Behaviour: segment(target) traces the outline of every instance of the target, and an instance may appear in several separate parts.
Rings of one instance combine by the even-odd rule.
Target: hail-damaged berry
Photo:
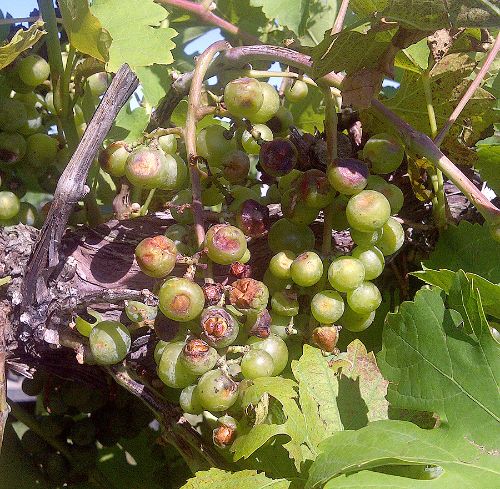
[[[174,321],[185,322],[197,318],[203,309],[205,300],[202,288],[197,284],[188,279],[175,277],[166,280],[160,289],[159,294],[159,307],[163,314]]]
[[[211,306],[218,304],[224,294],[224,286],[219,283],[207,283],[202,286],[203,290],[207,304]]]
[[[165,154],[160,150],[155,150],[144,147],[134,150],[127,159],[125,167],[125,174],[127,178],[133,185],[144,188],[149,189],[162,187],[168,176],[168,163]]]
[[[272,319],[268,309],[264,309],[256,314],[252,314],[247,316],[247,326],[249,330],[249,336],[255,336],[259,338],[266,338],[270,335],[271,329],[271,323]]]
[[[213,440],[214,444],[220,448],[225,448],[229,446],[234,440],[236,432],[237,424],[236,420],[230,416],[226,415],[221,417],[217,420],[219,425],[213,431]]]
[[[278,138],[271,141],[265,142],[260,149],[259,161],[262,168],[268,175],[275,177],[280,177],[287,174],[293,170],[297,164],[298,158],[297,150],[292,142],[283,138]]]
[[[245,236],[241,230],[233,226],[225,224],[218,224],[211,227],[207,232],[205,240],[205,246],[207,250],[208,257],[214,262],[223,265],[228,265],[242,258],[247,248]]]
[[[156,306],[151,306],[138,301],[125,301],[125,312],[127,316],[131,321],[152,327],[155,319],[157,315],[158,309]]]
[[[339,336],[340,326],[321,326],[314,329],[312,333],[312,342],[322,350],[329,353],[333,353],[338,351],[336,347],[338,340]]]
[[[266,233],[270,226],[269,211],[268,207],[263,205],[252,199],[248,199],[242,203],[237,212],[235,217],[238,228],[246,235],[254,238],[262,236]]]
[[[198,383],[198,396],[202,406],[207,410],[213,412],[217,412],[226,410],[234,404],[238,397],[238,384],[220,370],[216,369],[205,373],[200,379]]]
[[[231,264],[230,269],[231,274],[237,278],[247,278],[251,277],[252,271],[251,266],[238,262],[236,262]]]
[[[304,202],[306,206],[314,208],[323,208],[332,202],[335,197],[335,191],[331,186],[325,173],[317,169],[312,169],[305,172],[297,179],[296,186],[301,199],[300,200]]]
[[[207,344],[215,348],[224,348],[232,344],[235,340],[239,332],[239,326],[237,321],[224,308],[213,306],[204,310],[201,316],[201,323],[202,337]]]
[[[194,338],[187,341],[179,356],[179,360],[187,370],[196,375],[201,375],[210,370],[214,367],[217,361],[218,357],[216,350],[201,339]]]
[[[266,307],[269,299],[269,292],[267,286],[263,283],[257,280],[250,278],[236,280],[232,285],[229,296],[231,304],[237,308],[244,311],[260,311]]]
[[[177,251],[175,243],[170,239],[162,235],[146,238],[139,243],[135,250],[135,254],[137,262],[142,272],[151,277],[160,278],[167,276],[174,268],[176,261]]]
[[[117,177],[121,177],[125,175],[125,168],[127,160],[130,154],[127,147],[127,143],[123,141],[117,141],[110,144],[104,149],[99,154],[98,160],[103,170],[113,176]]]
[[[247,154],[240,150],[236,150],[226,155],[222,160],[223,176],[232,184],[243,184],[247,179],[250,167],[250,160]]]
[[[366,187],[369,174],[367,165],[361,161],[353,158],[339,158],[333,162],[333,164],[328,167],[327,172],[329,182],[334,189],[343,194],[352,195],[359,193]]]

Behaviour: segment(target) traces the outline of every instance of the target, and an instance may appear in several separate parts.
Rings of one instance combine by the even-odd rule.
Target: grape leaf
[[[178,34],[173,28],[160,27],[160,23],[167,18],[168,12],[162,7],[150,1],[136,0],[93,0],[92,10],[102,24],[109,32],[112,38],[112,42],[109,51],[108,70],[114,72],[124,63],[128,63],[133,69],[154,64],[169,64],[173,62],[171,51],[175,46],[171,39]],[[130,17],[132,11],[134,14],[133,23]]]
[[[437,413],[448,430],[459,432],[471,442],[492,447],[492,436],[498,429],[500,418],[500,399],[498,395],[498,384],[500,380],[500,346],[492,337],[484,316],[479,295],[476,290],[462,290],[462,297],[459,302],[456,293],[453,302],[466,315],[467,323],[474,331],[474,336],[466,334],[465,330],[459,326],[463,319],[456,310],[446,308],[439,291],[423,289],[416,293],[414,302],[406,302],[401,305],[398,312],[388,314],[383,335],[383,347],[377,358],[381,372],[389,382],[387,398],[391,405],[405,409],[424,410]]]
[[[310,468],[306,489],[324,488],[329,489],[348,488],[352,489],[371,488],[413,489],[421,487],[431,487],[437,489],[448,489],[452,487],[491,489],[498,487],[500,472],[498,461],[498,453],[476,445],[459,434],[442,429],[428,430],[422,429],[409,422],[392,420],[383,420],[372,423],[358,431],[338,432],[320,445],[321,453]],[[417,480],[410,477],[402,477],[376,471],[369,469],[414,465],[437,465],[443,469],[441,475],[431,481]]]
[[[111,40],[109,33],[104,30],[99,20],[94,16],[89,7],[88,0],[59,0],[58,4],[60,8],[63,20],[64,27],[72,45],[79,51],[89,55],[103,62],[108,59],[108,51]]]
[[[479,173],[483,181],[485,181],[490,188],[495,192],[497,196],[500,195],[500,144],[496,145],[483,145],[479,146],[477,151],[478,159],[474,164],[475,168]]]
[[[131,142],[139,139],[142,135],[149,122],[149,116],[145,108],[141,107],[138,107],[131,111],[130,105],[128,104],[120,110],[106,139],[113,141],[122,140]]]
[[[171,84],[171,76],[167,68],[163,65],[154,64],[153,66],[143,67],[139,67],[135,70],[140,82],[146,102],[152,107],[156,107],[160,99],[164,97]]]
[[[500,283],[500,244],[493,240],[487,227],[465,221],[461,221],[458,226],[450,225],[440,236],[436,246],[429,258],[424,264],[427,268],[438,269],[444,268],[455,271],[461,270],[474,273],[494,283]]]
[[[284,479],[276,480],[269,479],[262,473],[258,473],[253,470],[245,470],[232,473],[218,469],[212,468],[210,470],[196,473],[195,477],[191,478],[181,489],[233,489],[237,487],[240,489],[258,489],[262,488],[279,489],[285,489],[290,487],[290,482]]]
[[[474,273],[469,273],[465,274],[470,280],[474,281],[474,285],[478,290],[480,294],[483,307],[486,313],[496,317],[500,319],[500,284],[495,284]],[[456,275],[456,273],[447,269],[434,270],[423,266],[423,270],[414,272],[411,274],[427,283],[441,288],[447,293],[449,293]]]
[[[347,352],[341,355],[341,374],[336,374],[335,363],[331,365],[318,349],[305,344],[303,354],[299,360],[292,363],[292,371],[299,384],[299,402],[305,418],[309,446],[314,450],[321,441],[336,431],[359,428],[374,420],[388,418],[388,404],[385,398],[387,383],[380,374],[373,353],[367,353],[366,348],[359,340],[355,340],[347,346]]]
[[[268,22],[268,18],[260,5],[253,3],[253,0],[217,0],[217,13],[244,31],[259,37],[260,32]]]
[[[302,26],[308,18],[311,0],[250,0],[250,5],[257,7],[262,7],[262,11],[266,15],[268,19],[277,21],[281,26],[285,26],[297,34],[301,34],[303,30]]]
[[[309,9],[309,15],[307,19],[303,35],[300,36],[298,40],[304,46],[314,46],[320,43],[327,29],[331,29],[334,23],[340,3],[335,0],[328,0],[324,1],[320,0],[311,3]],[[348,12],[344,24],[348,25],[349,16],[350,12]]]
[[[43,29],[44,22],[40,21],[35,21],[27,30],[19,29],[14,35],[9,43],[0,47],[0,69],[2,69],[14,61],[19,55],[19,54],[33,46],[46,32]]]

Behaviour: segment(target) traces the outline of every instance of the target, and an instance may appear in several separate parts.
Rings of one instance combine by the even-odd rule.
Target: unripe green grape
[[[380,306],[382,299],[379,289],[371,282],[363,282],[360,286],[347,292],[347,302],[353,311],[359,314],[368,314],[373,311],[374,311]]]
[[[179,356],[179,360],[186,369],[191,373],[197,375],[201,375],[210,370],[213,369],[218,359],[218,355],[216,350],[201,339],[194,338],[187,341],[182,350]]]
[[[158,138],[158,142],[161,150],[168,154],[175,155],[178,147],[176,135],[172,134],[166,134],[168,135],[163,135]]]
[[[43,106],[44,102],[44,96],[32,91],[28,93],[15,93],[12,98],[21,101],[25,105],[27,109],[32,108],[39,108]]]
[[[235,403],[238,397],[238,385],[221,370],[217,369],[205,373],[199,380],[197,388],[199,400],[204,409],[213,412],[225,411]]]
[[[20,61],[17,68],[19,76],[22,82],[30,86],[34,87],[39,85],[48,79],[50,72],[50,67],[47,61],[38,55],[29,55]]]
[[[203,290],[199,285],[185,278],[174,278],[167,279],[160,289],[159,294],[159,305],[160,309],[165,316],[175,321],[184,322],[192,320],[199,316],[203,309],[205,301]]]
[[[165,346],[158,365],[158,375],[164,384],[172,388],[181,389],[193,384],[196,380],[196,375],[188,371],[184,365],[179,360],[182,350],[184,346],[184,342],[172,342]]]
[[[269,327],[271,333],[281,338],[286,341],[290,336],[289,332],[290,330],[292,318],[287,316],[280,315],[273,311],[270,312],[271,320]],[[297,316],[296,315],[293,319],[294,322]]]
[[[289,102],[294,103],[299,102],[306,98],[308,94],[308,87],[307,83],[300,79],[296,79],[288,84],[285,89],[284,93],[285,97]]]
[[[45,99],[45,104],[47,111],[51,113],[52,114],[56,114],[56,110],[54,104],[54,93],[51,91],[46,94]]]
[[[27,138],[27,148],[24,160],[30,164],[38,168],[43,168],[52,163],[53,163],[56,158],[58,150],[58,144],[57,140],[43,133],[35,133]]]
[[[135,250],[135,256],[138,264],[142,272],[151,277],[158,278],[166,277],[172,271],[176,264],[177,250],[174,242],[165,236],[157,236],[146,238],[139,243]]]
[[[344,328],[352,332],[359,332],[363,331],[369,327],[373,323],[375,316],[375,311],[370,312],[366,314],[359,314],[353,311],[349,305],[347,304],[345,308],[344,313],[339,320],[339,324]]]
[[[301,201],[297,201],[297,192],[295,189],[291,189],[284,193],[281,198],[281,207],[284,217],[298,224],[304,225],[308,225],[314,222],[318,216],[319,212],[318,208],[309,207]]]
[[[75,320],[75,326],[77,330],[82,336],[89,337],[90,333],[96,324],[102,321],[102,315],[96,311],[92,309],[88,308],[86,318],[81,316],[77,316]]]
[[[186,164],[182,158],[178,155],[165,154],[165,158],[167,165],[167,169],[166,176],[161,184],[160,188],[164,190],[176,190],[185,187],[187,182],[188,174],[188,169]]]
[[[247,248],[245,251],[244,255],[238,260],[240,262],[238,263],[246,264],[250,261],[251,257],[251,253],[249,249]]]
[[[20,210],[20,202],[17,196],[13,192],[7,191],[0,191],[0,220],[6,220],[16,217]]]
[[[379,174],[384,174],[393,172],[401,165],[404,154],[404,149],[400,142],[393,136],[385,133],[381,133],[373,136],[367,141],[363,149],[363,156],[371,162],[373,172]]]
[[[282,194],[294,187],[304,173],[304,172],[296,169],[292,169],[288,174],[279,177],[278,182],[278,191]]]
[[[216,206],[220,204],[224,201],[224,196],[217,187],[217,186],[210,183],[208,187],[202,189],[201,196],[201,200],[203,205],[209,207]]]
[[[365,270],[361,261],[355,258],[347,256],[340,256],[331,262],[328,272],[328,280],[333,288],[340,292],[345,292],[354,289],[362,284],[365,278]]]
[[[275,368],[272,356],[264,350],[254,349],[256,350],[251,350],[243,355],[241,362],[241,371],[244,378],[252,380],[261,377],[271,377]]]
[[[268,245],[273,253],[277,253],[284,250],[289,250],[296,254],[314,248],[315,238],[313,231],[306,225],[296,223],[288,219],[280,219],[273,224],[270,229],[268,235]]]
[[[349,198],[346,210],[346,214],[350,227],[365,232],[373,231],[380,228],[386,223],[390,216],[391,210],[389,202],[381,193],[371,190],[365,190]]]
[[[381,177],[377,175],[370,175],[366,189],[375,190],[383,194],[388,200],[390,204],[391,208],[391,215],[397,214],[403,206],[404,202],[404,195],[400,188],[392,184],[387,182]]]
[[[219,124],[214,124],[204,128],[196,135],[196,145],[197,153],[208,161],[211,167],[219,167],[224,156],[236,149],[236,143],[235,138],[227,139],[225,136],[227,129]]]
[[[330,185],[327,177],[325,173],[317,169],[312,169],[306,171],[298,180],[295,186],[306,206],[317,209],[323,208],[332,203],[335,197],[336,192]]]
[[[128,330],[121,322],[107,320],[96,324],[92,329],[89,336],[89,343],[92,354],[96,364],[101,365],[112,365],[120,362],[126,357],[131,345],[131,338]]]
[[[365,232],[359,231],[355,229],[350,229],[350,234],[352,239],[358,246],[365,247],[369,247],[375,245],[378,239],[382,236],[383,232],[382,228],[369,232]]]
[[[158,365],[161,359],[161,357],[165,348],[169,343],[169,342],[163,340],[159,340],[155,347],[153,356],[156,364]]]
[[[74,444],[81,446],[89,445],[91,443],[95,441],[96,431],[95,425],[90,418],[85,418],[75,422],[72,426],[70,430],[69,437]]]
[[[244,183],[247,179],[250,167],[250,160],[248,156],[245,152],[239,150],[235,150],[225,155],[222,159],[223,176],[232,184],[237,184]]]
[[[248,116],[248,119],[253,123],[265,123],[274,116],[277,112],[280,106],[280,102],[279,95],[275,88],[267,82],[260,82],[261,87],[263,95],[263,102],[259,110],[255,113]]]
[[[43,123],[42,115],[40,113],[35,107],[26,107],[27,113],[27,119],[25,124],[18,129],[19,133],[27,136],[35,133],[41,130]]]
[[[202,338],[211,346],[218,349],[227,347],[236,341],[239,331],[239,325],[235,318],[224,309],[224,308],[216,306],[211,306],[204,310],[201,316],[200,325],[201,323]]]
[[[207,232],[205,239],[205,245],[207,252],[209,258],[216,263],[223,265],[228,265],[240,259],[244,254],[247,248],[245,236],[241,230],[233,226],[225,224],[220,224],[212,226]]]
[[[144,323],[152,325],[157,315],[158,311],[157,306],[151,306],[138,301],[125,301],[125,312],[127,316],[132,322],[139,323]]]
[[[333,324],[341,317],[344,311],[344,301],[338,292],[333,290],[324,290],[314,295],[314,296],[311,302],[311,312],[314,318],[321,324]]]
[[[92,75],[87,78],[87,82],[91,93],[93,97],[98,97],[104,94],[108,87],[109,83],[109,78],[107,72],[100,72]]]
[[[500,242],[500,224],[496,223],[488,225],[491,237],[497,242]]]
[[[16,163],[22,159],[26,153],[27,145],[26,141],[21,134],[15,133],[0,132],[0,163],[8,164],[12,164]]]
[[[264,101],[264,95],[261,83],[257,80],[252,78],[239,78],[228,83],[224,90],[224,102],[229,112],[236,116],[241,117],[248,118],[256,114],[262,106]]]
[[[247,344],[251,346],[252,349],[262,350],[267,352],[273,360],[274,364],[274,369],[271,376],[279,375],[285,368],[288,362],[288,349],[286,343],[278,336],[271,334],[266,338],[262,339],[254,336],[248,339]]]
[[[293,317],[299,313],[299,304],[296,293],[288,290],[282,290],[274,293],[271,298],[271,307],[274,312],[283,316]]]
[[[61,454],[56,452],[51,452],[46,455],[44,462],[44,466],[48,479],[57,485],[62,484],[65,480],[68,474],[69,468],[69,464],[65,457]]]
[[[261,147],[256,140],[249,131],[245,130],[242,135],[241,139],[241,143],[244,149],[248,154],[255,155],[259,154]],[[264,141],[273,141],[273,136],[272,132],[270,128],[264,124],[255,124],[252,129],[260,134],[260,138]]]
[[[29,203],[25,202],[20,202],[20,210],[17,216],[20,222],[26,225],[30,226],[34,226],[38,225],[39,221],[39,215],[37,210],[34,206]]]
[[[309,287],[315,284],[320,280],[323,273],[323,264],[321,258],[314,252],[308,251],[297,256],[290,266],[291,279],[298,285],[304,287]]]
[[[404,230],[399,221],[392,217],[390,217],[383,227],[383,233],[376,244],[377,248],[386,256],[396,253],[403,245],[405,236]]]
[[[292,286],[293,282],[291,278],[285,279],[276,277],[268,268],[265,272],[263,278],[264,283],[268,288],[270,294],[273,294],[279,290],[283,290]]]
[[[362,262],[365,269],[365,280],[372,280],[380,276],[383,271],[385,264],[384,254],[375,246],[369,247],[361,247],[359,246],[353,249],[352,254],[353,257],[358,259]]]
[[[267,123],[268,127],[270,127],[273,133],[279,135],[283,135],[287,133],[289,128],[294,123],[294,119],[292,113],[288,109],[281,105],[278,110],[275,114]]]
[[[279,252],[272,257],[269,263],[269,269],[273,275],[281,279],[291,279],[290,267],[293,261],[296,257],[296,254],[288,250],[284,250]]]
[[[128,156],[125,167],[125,175],[132,184],[139,187],[148,189],[157,188],[163,188],[164,183],[170,180],[171,175],[169,175],[173,168],[176,173],[177,164],[171,155],[165,155],[161,150],[154,150],[146,147],[142,147],[135,150]],[[171,158],[170,164],[166,157]]]
[[[100,151],[98,160],[103,170],[115,177],[121,177],[125,175],[125,169],[127,160],[130,154],[127,148],[127,144],[123,141],[117,141],[110,144],[104,149]]]
[[[203,412],[203,407],[199,399],[198,393],[198,389],[197,385],[191,385],[184,388],[181,392],[179,396],[179,404],[183,412],[189,414],[198,415]]]
[[[172,206],[170,209],[172,217],[180,224],[193,224],[193,214],[191,209],[187,207],[183,208],[181,207],[187,204],[192,204],[192,193],[190,189],[185,189],[180,191],[172,198],[171,202]]]
[[[18,100],[10,98],[0,98],[0,130],[8,132],[15,132],[27,123],[27,111],[25,105]]]
[[[352,195],[359,193],[366,187],[369,174],[368,168],[362,161],[352,158],[338,158],[332,164],[328,166],[327,171],[328,180],[331,186],[341,194]]]

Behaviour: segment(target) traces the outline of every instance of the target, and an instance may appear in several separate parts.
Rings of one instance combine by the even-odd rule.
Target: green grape
[[[293,115],[288,109],[281,105],[275,115],[266,123],[271,129],[273,133],[279,135],[283,135],[287,134],[289,128],[293,125],[294,121]]]
[[[291,287],[293,284],[291,277],[288,279],[284,279],[276,277],[268,268],[265,272],[263,278],[263,282],[268,288],[270,294],[273,294],[278,291]]]
[[[27,115],[27,120],[25,124],[18,129],[19,133],[20,133],[26,136],[33,134],[41,130],[43,126],[43,121],[42,116],[38,110],[34,107],[26,107]]]
[[[255,155],[259,154],[261,147],[256,140],[248,130],[245,130],[242,135],[241,139],[241,143],[244,149],[248,154]],[[273,141],[273,134],[271,130],[267,125],[263,124],[255,124],[252,129],[259,134],[261,140],[266,141]]]
[[[301,101],[307,97],[308,93],[308,87],[307,83],[300,79],[296,79],[287,85],[284,92],[285,97],[288,101],[292,103],[296,103]]]
[[[249,188],[238,185],[234,185],[231,189],[231,194],[234,199],[228,207],[228,211],[235,213],[240,213],[240,209],[246,201],[254,201],[260,203],[261,198],[255,191],[254,189]]]
[[[21,134],[15,133],[0,132],[0,163],[11,164],[19,162],[24,156],[26,152],[27,146],[26,140],[24,138]]]
[[[226,128],[218,124],[214,124],[204,128],[196,135],[196,143],[197,153],[208,161],[211,168],[218,168],[221,166],[222,160],[226,155],[236,149],[236,141],[234,137],[229,139],[226,138]]]
[[[216,369],[205,373],[199,380],[197,388],[199,400],[204,409],[212,412],[225,411],[235,403],[238,397],[238,386],[233,380],[220,370]]]
[[[187,204],[192,204],[192,191],[189,189],[185,189],[180,191],[172,198],[171,203],[170,211],[172,216],[178,223],[183,224],[193,224],[193,217],[192,210],[186,207],[181,208]]]
[[[96,429],[94,423],[88,418],[84,418],[84,419],[76,421],[71,428],[69,436],[73,443],[80,446],[88,445],[93,442],[94,442],[96,434]]]
[[[92,329],[89,335],[89,345],[96,364],[101,365],[112,365],[120,362],[126,357],[131,345],[131,338],[128,330],[121,322],[107,320],[96,324]]]
[[[128,157],[129,157],[130,153],[127,148],[127,143],[123,141],[117,141],[110,144],[104,149],[100,151],[98,160],[103,170],[115,177],[121,177],[125,175],[125,169]]]
[[[51,437],[59,437],[67,429],[69,419],[63,416],[50,415],[44,416],[40,419],[40,429],[47,435]]]
[[[286,343],[278,336],[272,334],[263,339],[253,336],[248,339],[247,344],[251,346],[252,349],[263,350],[269,354],[273,360],[274,364],[274,369],[271,376],[279,375],[285,368],[288,362],[288,349]]]
[[[68,462],[64,456],[59,453],[53,452],[47,454],[45,458],[44,466],[48,479],[57,485],[61,484],[65,481],[68,474],[69,468]]]
[[[323,208],[332,203],[335,197],[335,190],[330,185],[327,177],[325,173],[316,169],[312,169],[306,171],[298,180],[296,186],[305,205],[312,208],[319,209]]]
[[[229,112],[238,117],[248,118],[256,114],[262,106],[264,101],[264,95],[262,85],[258,80],[251,78],[239,78],[228,83],[224,90],[224,102]]]
[[[207,187],[202,189],[201,198],[203,205],[207,207],[217,206],[224,201],[224,196],[216,186],[211,184]]]
[[[235,318],[224,309],[224,308],[216,306],[212,306],[205,309],[202,314],[200,322],[202,334],[201,335],[208,345],[218,349],[224,348],[234,343],[239,333],[239,325]]]
[[[96,311],[88,307],[87,312],[87,317],[85,318],[81,316],[77,316],[75,320],[75,325],[78,332],[83,336],[88,337],[94,326],[98,323],[102,321],[102,315]]]
[[[165,281],[159,292],[159,305],[160,309],[165,316],[175,321],[184,322],[192,320],[199,316],[203,309],[205,301],[203,290],[199,285],[192,281],[185,278],[180,278],[174,277]]]
[[[359,260],[355,258],[347,256],[341,256],[332,261],[328,270],[328,280],[333,288],[340,292],[346,292],[355,288],[361,285],[365,278],[365,271],[363,263]]]
[[[25,156],[25,160],[30,164],[38,168],[43,168],[52,163],[53,163],[56,158],[58,150],[58,144],[57,140],[43,133],[35,133],[27,138],[27,148]]]
[[[155,363],[158,365],[160,361],[162,355],[165,348],[169,343],[169,342],[163,340],[159,340],[155,347],[153,356],[154,356]]]
[[[391,210],[389,202],[381,193],[371,190],[365,190],[351,197],[347,205],[346,214],[350,227],[365,232],[369,232],[380,228],[386,223],[390,216]]]
[[[339,194],[333,201],[331,206],[332,222],[332,229],[339,231],[347,229],[349,225],[346,214],[346,210],[349,199],[347,195]]]
[[[0,130],[8,132],[15,132],[27,123],[27,111],[25,105],[20,101],[10,98],[0,98]]]
[[[187,371],[195,375],[201,375],[210,370],[213,369],[218,359],[218,355],[216,350],[201,339],[194,338],[187,341],[182,350],[179,356],[179,362],[185,367]]]
[[[168,154],[175,155],[178,147],[176,135],[172,134],[166,134],[168,135],[163,135],[158,138],[158,142],[161,150]]]
[[[196,380],[197,376],[189,371],[179,360],[182,350],[184,346],[184,342],[174,342],[166,345],[161,356],[158,366],[158,375],[162,382],[169,387],[177,389],[182,389],[193,384]]]
[[[245,182],[248,176],[250,165],[250,160],[247,154],[240,150],[235,150],[223,156],[222,160],[223,176],[232,184],[241,184]]]
[[[391,184],[387,182],[381,177],[377,175],[371,175],[368,179],[368,183],[366,189],[374,190],[379,192],[383,194],[388,200],[390,204],[391,208],[391,215],[397,214],[403,206],[404,202],[404,195],[400,188],[395,185]]]
[[[293,261],[290,267],[291,279],[298,285],[304,287],[309,287],[317,283],[321,279],[323,272],[323,264],[321,258],[314,252],[309,251],[301,254]]]
[[[272,257],[269,263],[269,269],[272,274],[276,277],[282,279],[290,279],[291,275],[290,268],[293,261],[296,257],[296,254],[288,250],[284,250],[279,252]]]
[[[376,247],[359,247],[354,248],[351,255],[362,262],[365,269],[365,280],[372,280],[380,276],[383,271],[385,264],[384,254]]]
[[[281,338],[286,341],[290,336],[289,332],[290,330],[292,318],[288,316],[283,316],[278,314],[274,311],[270,311],[271,320],[269,328],[271,333]],[[294,324],[297,316],[293,317]]]
[[[233,226],[225,224],[219,224],[213,226],[207,231],[205,241],[205,246],[207,250],[208,257],[214,262],[223,265],[228,265],[239,260],[244,254],[247,249],[247,244],[245,236],[241,230]]]
[[[353,311],[359,314],[368,314],[373,311],[374,311],[380,306],[382,299],[379,289],[371,282],[363,282],[360,286],[347,292],[347,302]]]
[[[273,359],[270,354],[264,350],[256,349],[255,350],[251,350],[244,354],[241,361],[241,372],[244,378],[252,380],[261,377],[268,377],[272,376],[275,368]]]
[[[142,272],[151,277],[158,278],[166,277],[175,268],[177,254],[177,250],[174,242],[165,236],[160,235],[146,238],[139,243],[135,250],[135,258]]]
[[[338,323],[351,332],[359,332],[363,331],[369,327],[373,323],[375,316],[375,311],[370,312],[366,314],[359,314],[353,311],[347,303],[344,312]]]
[[[158,310],[157,306],[151,306],[138,301],[128,300],[130,301],[125,301],[125,312],[127,316],[132,322],[139,323],[145,323],[148,325],[152,325],[154,321],[157,316]]]
[[[318,208],[309,207],[301,201],[297,201],[297,193],[295,189],[291,189],[284,193],[281,198],[281,208],[284,216],[288,219],[298,224],[304,225],[308,225],[314,222],[318,216],[319,212]]]
[[[36,226],[38,224],[39,218],[38,212],[34,206],[26,202],[20,202],[20,211],[17,216],[20,222],[26,225],[32,226]]]
[[[177,181],[177,163],[171,155],[166,155],[162,151],[151,149],[144,146],[133,151],[127,158],[125,168],[125,175],[132,184],[139,187],[148,189],[157,188],[164,188],[167,182]]]
[[[184,388],[181,392],[179,396],[179,404],[183,412],[189,414],[198,415],[203,412],[203,407],[199,399],[198,393],[198,389],[197,385],[191,385]]]
[[[383,233],[376,244],[377,248],[386,256],[396,253],[403,245],[405,236],[404,230],[401,224],[397,220],[392,217],[390,217],[383,227]]]
[[[288,173],[278,178],[278,189],[281,195],[290,189],[295,187],[298,181],[300,181],[300,177],[305,173],[294,168]]]
[[[22,94],[26,94],[33,91],[33,87],[26,84],[22,81],[19,75],[18,65],[11,64],[11,65],[5,68],[4,74],[7,87],[4,87],[12,89],[7,92],[9,93],[5,93],[5,96],[9,96],[11,90],[13,90],[17,93]]]
[[[31,455],[35,456],[40,456],[46,453],[50,450],[50,446],[40,435],[29,429],[21,436],[21,445],[25,451]]]
[[[359,231],[355,229],[350,229],[350,234],[353,241],[358,245],[362,247],[369,247],[375,245],[378,240],[383,234],[383,229],[382,228],[369,232],[365,232]]]
[[[28,93],[15,93],[12,98],[21,101],[25,105],[27,109],[32,108],[38,108],[43,107],[44,103],[44,96],[32,91]]]
[[[358,194],[360,192],[366,187],[369,174],[368,168],[362,161],[352,158],[338,158],[332,164],[328,166],[327,171],[328,180],[331,186],[341,194],[350,195]]]
[[[338,320],[342,315],[344,311],[344,301],[338,292],[333,290],[324,290],[314,295],[314,296],[311,302],[311,312],[314,318],[321,324],[332,324]]]
[[[371,162],[373,172],[379,174],[384,174],[393,172],[401,165],[404,155],[404,149],[400,142],[393,136],[385,133],[381,133],[373,136],[367,141],[363,149],[363,156]]]
[[[286,218],[276,221],[271,227],[268,234],[268,243],[269,247],[274,254],[284,250],[289,250],[295,253],[300,253],[305,251],[314,247],[315,241],[315,237],[313,231],[306,225],[296,223]]]
[[[263,102],[259,110],[255,113],[248,116],[249,120],[253,123],[265,123],[274,116],[277,112],[280,106],[280,102],[279,95],[275,88],[268,83],[264,82],[260,82],[260,86],[262,90],[263,96]]]
[[[271,298],[271,306],[272,310],[278,314],[285,316],[294,316],[298,314],[299,310],[299,304],[296,293],[288,290],[282,290],[274,293]]]
[[[48,79],[50,72],[50,67],[46,60],[37,55],[29,55],[20,61],[17,68],[19,77],[24,84],[34,87],[39,85]]]
[[[54,104],[54,95],[52,91],[51,91],[46,94],[44,101],[45,99],[45,106],[48,112],[52,114],[56,114],[56,110]]]
[[[0,220],[7,220],[15,217],[19,213],[20,209],[20,203],[18,198],[13,192],[7,191],[0,191]]]
[[[87,82],[90,90],[91,95],[94,97],[98,97],[104,94],[108,87],[109,83],[109,78],[107,72],[100,72],[92,75],[87,78]]]
[[[249,249],[247,248],[245,251],[244,255],[238,260],[240,262],[238,263],[246,264],[250,261],[251,257],[251,253]]]

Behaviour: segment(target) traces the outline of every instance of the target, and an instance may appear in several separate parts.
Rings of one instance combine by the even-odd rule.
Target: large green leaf
[[[19,54],[33,46],[46,32],[42,29],[44,24],[42,21],[37,21],[31,25],[28,30],[21,29],[16,32],[9,43],[0,47],[0,69],[2,69],[14,61],[19,55]]]
[[[136,68],[136,73],[140,81],[145,99],[145,100],[151,107],[155,107],[158,103],[160,99],[164,97],[168,90],[171,84],[171,76],[166,66],[154,64],[156,65],[145,67],[140,67]]]
[[[233,473],[213,468],[208,471],[197,472],[194,478],[190,479],[181,489],[232,489],[236,488],[241,489],[286,489],[290,486],[290,482],[286,480],[274,480],[267,478],[264,474],[251,470],[245,470]]]
[[[269,20],[274,20],[283,26],[287,27],[292,31],[298,34],[302,33],[302,27],[308,18],[310,5],[313,0],[250,0],[250,4],[255,7],[262,7],[262,10]]]
[[[133,69],[154,64],[169,64],[173,62],[171,51],[175,46],[171,39],[178,33],[172,28],[160,27],[160,23],[167,18],[168,13],[164,8],[150,0],[94,0],[92,7],[93,12],[112,37],[112,41],[109,52],[108,70],[114,72],[124,63],[128,63]]]
[[[485,145],[479,146],[477,151],[478,159],[475,163],[474,166],[481,176],[482,180],[486,182],[489,187],[498,195],[500,195],[500,144],[495,145]]]
[[[499,435],[500,403],[498,388],[500,380],[500,346],[492,337],[484,316],[479,295],[476,290],[462,286],[460,294],[454,294],[453,305],[460,310],[466,319],[466,325],[473,329],[473,335],[466,334],[466,329],[459,327],[463,319],[456,310],[446,308],[439,291],[423,289],[416,293],[414,302],[404,302],[397,313],[392,313],[387,316],[383,337],[383,348],[377,357],[381,371],[389,383],[387,398],[393,406],[408,409],[436,412],[448,429],[458,431],[471,442],[492,447],[495,432]]]
[[[375,422],[358,431],[338,432],[320,445],[321,453],[312,465],[306,489],[320,488],[331,489],[335,488],[408,489],[432,487],[436,489],[465,488],[495,489],[500,479],[500,467],[498,461],[498,452],[479,446],[457,434],[444,429],[424,430],[408,422],[391,420]],[[416,465],[437,465],[444,471],[436,480],[416,480],[410,476],[404,477],[374,471],[369,469],[380,468],[389,469],[395,466]]]
[[[108,139],[113,141],[122,140],[131,142],[135,141],[141,137],[149,122],[149,116],[145,108],[139,106],[133,110],[131,110],[129,103],[120,110],[120,111],[110,131],[107,136]]]
[[[59,0],[58,4],[60,8],[63,20],[64,27],[72,45],[79,51],[89,55],[101,61],[108,60],[108,50],[111,40],[108,32],[104,30],[99,20],[94,16],[89,7],[88,0]]]
[[[477,274],[494,283],[500,283],[500,244],[493,240],[487,227],[465,221],[461,221],[458,226],[450,226],[442,232],[435,248],[428,260],[424,263],[426,267],[434,269],[447,269],[455,271],[461,270]]]

